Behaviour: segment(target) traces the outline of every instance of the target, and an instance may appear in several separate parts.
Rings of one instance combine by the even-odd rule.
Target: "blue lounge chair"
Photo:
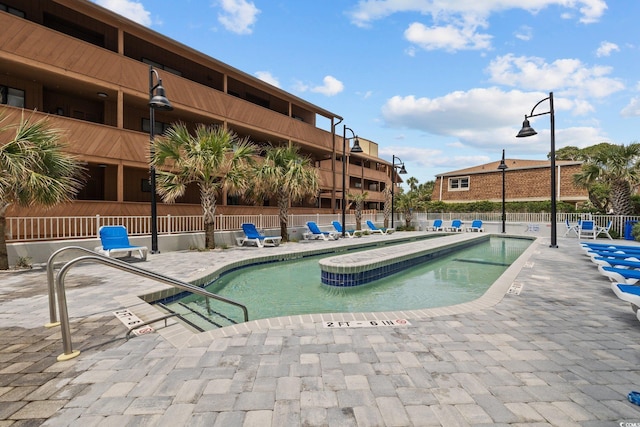
[[[451,225],[445,228],[445,231],[461,232],[462,230],[462,221],[458,219],[452,221]]]
[[[635,257],[620,258],[616,258],[597,256],[592,258],[593,262],[599,265],[614,267],[632,268],[636,269],[640,269],[640,262],[639,258]]]
[[[597,226],[596,231],[596,238],[601,234],[603,234],[611,240],[613,240],[610,234],[609,233],[610,230],[612,225],[612,221],[609,221],[606,227],[603,227]]]
[[[342,224],[338,221],[333,221],[332,223],[336,231],[340,235],[342,235],[343,231]],[[345,230],[344,233],[346,237],[353,238],[355,233],[355,230]]]
[[[396,230],[392,228],[378,228],[371,220],[367,220],[366,223],[368,227],[372,233],[387,234],[391,234],[391,233]]]
[[[598,260],[609,260],[613,261],[618,260],[635,260],[640,259],[640,252],[611,252],[595,251],[586,252],[587,254],[595,264],[606,264],[603,262]]]
[[[590,238],[595,239],[597,234],[596,232],[597,230],[594,220],[582,220],[578,228],[578,239],[586,238]]]
[[[631,304],[634,311],[638,311],[638,307],[640,307],[640,286],[634,285],[629,285],[617,283],[612,283],[611,285],[612,289],[618,298]]]
[[[243,223],[242,226],[243,231],[246,237],[241,239],[240,243],[243,247],[245,243],[255,243],[255,245],[259,247],[270,246],[279,246],[282,238],[281,236],[266,236],[262,234],[257,230],[255,225],[251,223]]]
[[[428,227],[427,230],[432,231],[443,231],[443,223],[442,219],[436,219],[431,226]]]
[[[471,225],[470,226],[466,228],[466,231],[475,232],[484,232],[483,224],[483,220],[473,220]]]
[[[131,257],[133,252],[138,253],[141,260],[146,260],[147,256],[148,248],[144,246],[135,246],[130,244],[127,231],[124,226],[119,225],[117,226],[102,226],[99,230],[99,234],[102,246],[95,248],[95,251],[104,256],[111,257],[119,253],[127,253],[127,256]]]
[[[619,268],[607,266],[599,265],[598,266],[599,271],[606,276],[613,282],[626,284],[631,285],[635,284],[640,278],[640,270],[635,269],[631,268]]]
[[[587,252],[595,251],[596,252],[627,252],[631,253],[636,252],[640,252],[640,245],[627,245],[605,244],[593,243],[585,242],[581,242],[582,248]]]
[[[577,236],[578,232],[578,228],[580,225],[580,221],[577,222],[579,223],[574,224],[570,224],[569,220],[567,217],[565,221],[566,230],[565,234],[562,236],[565,237],[572,232],[576,234]]]
[[[336,232],[330,231],[322,231],[314,221],[308,221],[306,224],[310,232],[304,234],[305,239],[309,239],[336,240],[340,237]]]

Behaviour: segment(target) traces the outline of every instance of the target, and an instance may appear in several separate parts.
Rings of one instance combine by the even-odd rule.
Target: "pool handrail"
[[[110,258],[94,253],[95,254],[80,256],[68,262],[61,268],[56,277],[56,290],[63,344],[63,353],[58,357],[58,361],[68,360],[75,357],[81,353],[78,351],[73,351],[72,346],[67,303],[64,280],[70,268],[79,263],[92,261],[100,263],[166,284],[182,290],[190,292],[236,306],[242,309],[245,323],[249,320],[248,311],[246,306],[230,299],[212,293],[192,284],[185,282],[129,264],[120,260]]]
[[[80,246],[68,246],[59,249],[52,253],[48,259],[46,267],[46,271],[48,288],[48,298],[50,319],[50,323],[43,325],[48,328],[57,326],[61,323],[57,320],[55,293],[54,266],[54,259],[61,253],[73,250],[82,251],[91,254],[98,254],[94,251]]]

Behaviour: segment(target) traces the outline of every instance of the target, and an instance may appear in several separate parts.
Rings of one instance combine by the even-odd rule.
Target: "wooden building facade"
[[[51,126],[64,130],[69,144],[68,150],[83,161],[88,173],[88,181],[75,202],[48,210],[10,208],[9,216],[130,215],[148,215],[151,195],[149,189],[149,93],[150,65],[161,78],[173,111],[155,111],[155,130],[158,135],[173,123],[181,121],[192,127],[200,123],[223,125],[259,144],[293,144],[313,160],[321,178],[321,192],[315,202],[306,201],[291,207],[292,213],[316,212],[331,213],[341,209],[342,190],[343,126],[341,117],[127,19],[86,0],[0,0],[0,85],[0,108],[10,123],[17,122],[22,114],[49,115]],[[383,190],[391,181],[392,165],[378,157],[378,145],[360,137],[363,154],[346,154],[347,192],[368,191],[366,209],[382,209],[384,204]],[[237,197],[220,194],[217,213],[240,214],[275,209],[276,201],[266,201],[260,208]],[[179,202],[172,205],[158,203],[158,214],[192,215],[201,213],[197,188],[191,188]],[[318,126],[319,120],[329,124],[325,130]]]

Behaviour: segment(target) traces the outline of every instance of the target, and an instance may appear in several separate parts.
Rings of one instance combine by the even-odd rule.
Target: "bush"
[[[434,202],[428,202],[425,209],[430,212],[500,212],[502,208],[502,202],[481,201],[465,203],[448,203],[438,201]],[[505,203],[505,210],[509,212],[551,212],[551,201],[537,201],[535,202],[511,202]],[[575,208],[573,204],[557,201],[555,210],[559,213],[573,213],[578,212]]]
[[[415,226],[411,225],[408,226],[404,225],[400,225],[394,228],[397,231],[415,231]]]
[[[634,224],[632,229],[631,232],[632,235],[636,241],[640,241],[640,223],[635,223],[637,224]]]

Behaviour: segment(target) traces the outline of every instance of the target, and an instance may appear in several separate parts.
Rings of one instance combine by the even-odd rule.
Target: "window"
[[[163,70],[179,76],[182,76],[182,72],[172,68],[165,65],[151,60],[146,58],[142,58],[142,62],[148,65],[150,65],[157,69]]]
[[[25,91],[19,89],[13,88],[6,86],[0,86],[0,104],[3,104],[20,108],[24,108],[25,104]]]
[[[468,176],[466,177],[461,177],[449,178],[449,190],[454,191],[461,191],[468,190],[469,188],[469,178]]]
[[[25,14],[24,11],[11,7],[7,6],[6,4],[0,3],[0,11],[4,11],[19,17],[24,18],[25,18]]]
[[[165,131],[169,129],[171,125],[167,123],[161,122],[155,120],[154,125],[154,135],[160,135],[164,134]],[[142,131],[148,133],[150,130],[150,120],[148,119],[143,118],[142,121]]]

